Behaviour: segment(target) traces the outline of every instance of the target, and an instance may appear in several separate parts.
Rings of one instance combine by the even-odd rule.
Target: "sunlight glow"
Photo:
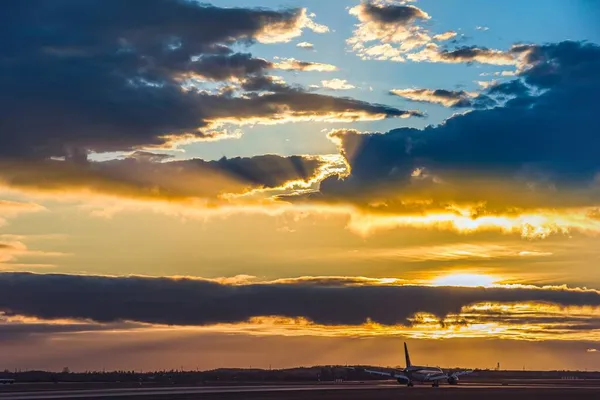
[[[363,237],[378,231],[395,229],[403,227],[426,228],[434,228],[440,230],[450,230],[463,234],[467,234],[479,231],[499,231],[506,234],[520,234],[521,237],[529,239],[542,239],[556,234],[568,235],[573,231],[594,234],[600,232],[600,220],[589,218],[593,210],[586,208],[579,209],[547,210],[540,209],[528,214],[487,215],[474,218],[468,209],[458,211],[408,215],[379,215],[372,213],[353,213],[347,228]]]
[[[460,273],[455,274],[451,274],[438,277],[431,281],[434,286],[449,286],[472,287],[490,287],[500,280],[496,277],[482,274]]]

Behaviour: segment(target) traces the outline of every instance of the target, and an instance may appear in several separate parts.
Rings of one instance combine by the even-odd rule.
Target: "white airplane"
[[[451,374],[445,373],[440,367],[433,367],[413,366],[410,360],[407,344],[404,343],[406,366],[400,373],[396,372],[387,372],[363,369],[365,372],[390,377],[396,379],[401,384],[405,384],[410,387],[414,386],[414,383],[431,383],[433,387],[439,387],[441,381],[446,381],[451,385],[457,385],[460,376],[472,373],[474,371],[458,371]]]

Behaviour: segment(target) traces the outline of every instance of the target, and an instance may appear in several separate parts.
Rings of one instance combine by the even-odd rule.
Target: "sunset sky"
[[[403,365],[402,341],[409,342],[415,363],[453,367],[527,369],[600,369],[600,66],[600,4],[594,0],[372,0],[216,0],[211,3],[189,0],[4,0],[0,7],[0,369],[143,369],[293,366],[325,364]]]

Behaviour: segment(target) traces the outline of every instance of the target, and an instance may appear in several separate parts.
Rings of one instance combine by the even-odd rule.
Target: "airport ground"
[[[542,399],[546,400],[571,399],[600,399],[600,381],[563,381],[559,380],[517,381],[506,382],[468,382],[455,386],[444,385],[436,388],[426,385],[421,385],[411,388],[392,382],[365,383],[349,382],[338,384],[316,384],[230,385],[212,386],[204,385],[192,386],[176,385],[172,386],[144,385],[135,387],[130,385],[120,386],[95,384],[87,386],[83,384],[60,384],[51,386],[46,384],[18,384],[0,387],[0,400],[96,399],[129,400],[156,400],[161,399],[184,400],[204,399],[209,400],[385,400],[399,399],[484,400],[499,400]]]

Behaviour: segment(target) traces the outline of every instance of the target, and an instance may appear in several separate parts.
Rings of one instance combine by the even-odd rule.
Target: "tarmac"
[[[585,384],[576,382],[536,383],[513,383],[505,386],[499,383],[465,383],[457,385],[442,385],[436,389],[428,385],[419,385],[411,388],[395,383],[364,383],[277,385],[221,386],[150,387],[128,388],[53,390],[32,390],[30,385],[25,386],[23,391],[18,390],[4,391],[0,388],[0,400],[86,399],[97,399],[108,398],[113,400],[124,399],[136,400],[141,399],[257,399],[293,399],[330,400],[395,399],[399,397],[413,399],[441,398],[445,400],[452,399],[480,399],[484,396],[487,400],[504,399],[519,400],[516,398],[531,399],[600,399],[600,384]]]

